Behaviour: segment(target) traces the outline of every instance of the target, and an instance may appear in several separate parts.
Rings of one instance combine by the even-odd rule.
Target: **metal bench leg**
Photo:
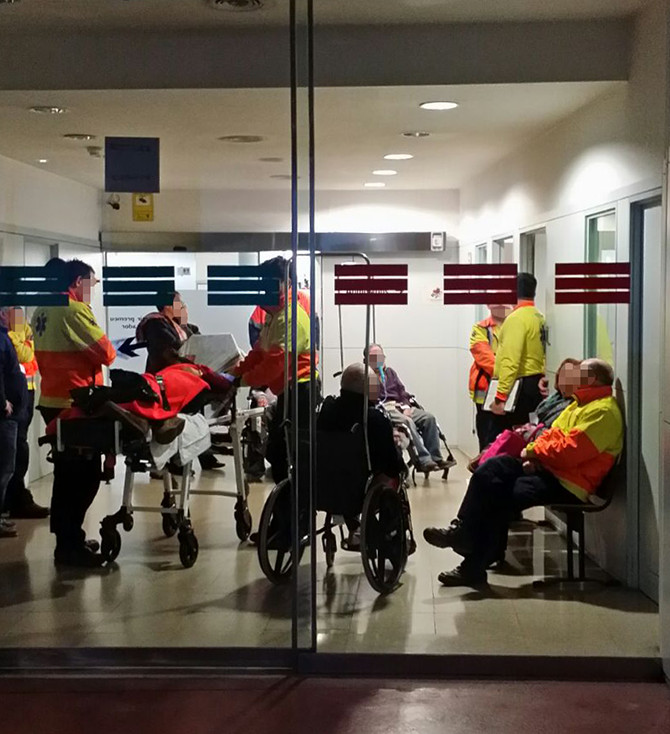
[[[572,581],[574,578],[574,548],[573,533],[574,529],[573,524],[573,517],[572,513],[569,513],[566,518],[567,522],[567,578]]]
[[[579,569],[579,580],[585,580],[586,576],[585,569],[585,561],[586,557],[585,548],[585,528],[584,515],[580,512],[578,516],[577,528],[579,543],[578,555]]]

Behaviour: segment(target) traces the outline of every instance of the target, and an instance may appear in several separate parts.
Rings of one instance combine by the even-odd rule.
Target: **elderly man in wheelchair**
[[[370,366],[374,369],[380,384],[380,393],[379,400],[385,407],[396,431],[409,439],[409,443],[402,443],[407,446],[413,468],[427,475],[433,471],[442,470],[446,480],[450,468],[456,463],[434,415],[423,408],[412,394],[408,392],[395,370],[387,366],[383,348],[378,344],[370,344],[368,350]],[[447,459],[443,458],[440,445],[441,441],[447,451]]]

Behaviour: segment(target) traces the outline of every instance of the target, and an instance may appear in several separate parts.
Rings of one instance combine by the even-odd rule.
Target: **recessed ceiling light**
[[[77,133],[71,133],[67,134],[63,134],[63,138],[70,140],[77,141],[91,141],[96,139],[96,136],[91,134]]]
[[[208,4],[214,9],[232,12],[245,12],[261,10],[268,4],[268,0],[208,0]]]
[[[430,136],[430,132],[420,131],[406,131],[401,133],[403,137],[412,138],[424,138]]]
[[[284,159],[280,157],[262,157],[258,160],[262,162],[274,163],[278,163],[283,162]]]
[[[404,153],[398,153],[396,154],[388,154],[384,156],[384,159],[389,160],[397,160],[399,161],[412,159],[414,156],[410,154]]]
[[[256,135],[228,135],[217,138],[221,141],[233,143],[243,143],[241,144],[257,143],[263,141],[263,137]]]
[[[364,184],[364,187],[371,188],[382,188],[386,186],[386,183],[380,182],[368,182]]]
[[[445,110],[449,110],[459,107],[458,103],[447,101],[428,101],[420,104],[420,108],[428,110],[436,110],[441,111]]]
[[[44,164],[48,163],[48,159],[45,159],[43,158],[38,160],[38,163],[43,164]]]
[[[274,174],[270,176],[270,178],[280,180],[291,180],[292,178],[291,174]]]
[[[68,111],[67,108],[56,106],[39,105],[37,106],[31,106],[30,111],[37,114],[52,115],[58,115],[66,113]]]
[[[372,171],[373,175],[382,176],[392,176],[397,175],[397,171],[390,169],[379,169]]]

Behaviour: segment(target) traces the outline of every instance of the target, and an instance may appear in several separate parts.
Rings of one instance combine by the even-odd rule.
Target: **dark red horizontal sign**
[[[625,304],[630,302],[630,263],[557,263],[555,269],[555,304]]]
[[[408,301],[408,264],[376,265],[352,265],[342,264],[335,266],[335,305],[406,305]]]
[[[476,264],[472,265],[444,265],[443,301],[445,305],[473,305],[482,304],[486,305],[513,304],[517,302],[516,282],[517,270],[517,264]]]

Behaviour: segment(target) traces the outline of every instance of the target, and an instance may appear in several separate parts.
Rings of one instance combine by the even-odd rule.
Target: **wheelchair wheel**
[[[277,511],[277,504],[282,494],[290,492],[290,481],[286,479],[275,486],[266,500],[261,516],[259,529],[258,550],[259,563],[264,574],[275,585],[288,583],[291,577],[293,568],[293,548],[291,537],[290,527],[286,527],[286,522]],[[299,561],[304,549],[301,545]]]
[[[251,532],[252,526],[252,518],[246,501],[242,500],[238,500],[235,505],[234,516],[237,536],[240,541],[244,541],[247,540]]]
[[[361,550],[365,575],[373,589],[382,594],[387,594],[395,589],[405,568],[408,554],[407,539],[407,530],[404,507],[400,493],[390,485],[379,484],[370,488],[366,495],[362,512],[361,539]]]

